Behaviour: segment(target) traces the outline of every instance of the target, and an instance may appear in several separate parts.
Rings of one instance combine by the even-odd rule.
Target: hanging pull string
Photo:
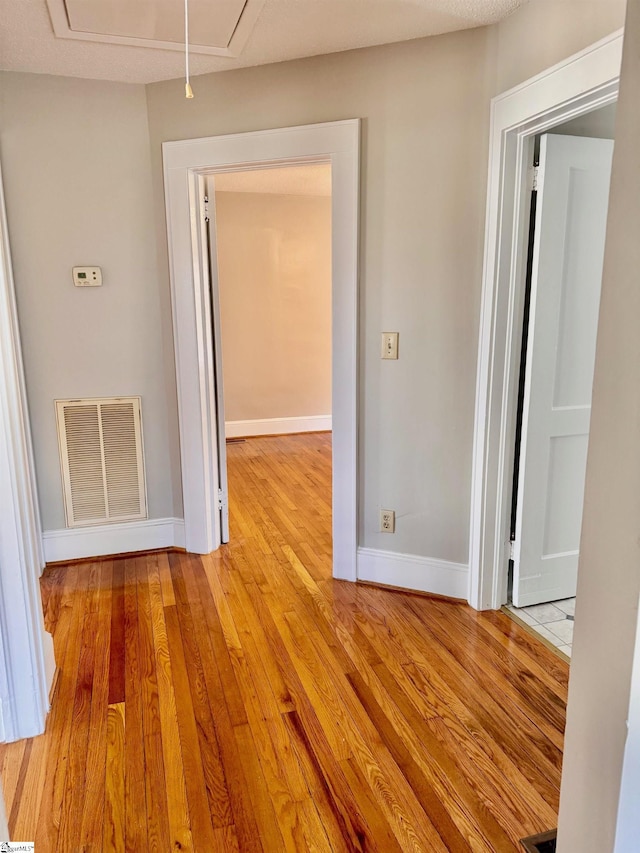
[[[188,5],[188,0],[184,0],[185,22],[185,97],[191,100],[194,96],[190,83],[189,62],[189,28]]]

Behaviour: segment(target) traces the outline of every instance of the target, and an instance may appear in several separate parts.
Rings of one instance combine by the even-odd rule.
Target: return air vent
[[[147,512],[143,457],[140,397],[56,401],[56,410],[67,527],[147,518]]]

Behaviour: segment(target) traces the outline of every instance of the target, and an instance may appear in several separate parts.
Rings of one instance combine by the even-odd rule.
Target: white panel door
[[[613,141],[545,134],[541,140],[526,371],[514,557],[513,603],[518,607],[575,596],[597,331]]]
[[[217,441],[221,543],[226,543],[230,540],[226,439],[223,370],[221,319],[219,296],[219,281],[216,230],[215,185],[213,176],[209,176],[206,181],[208,203],[207,208],[207,233],[211,310],[214,373],[217,434]]]

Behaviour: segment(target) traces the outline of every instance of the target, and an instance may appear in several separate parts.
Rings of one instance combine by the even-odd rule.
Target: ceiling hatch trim
[[[126,18],[117,28],[119,33],[97,31],[93,32],[85,28],[76,28],[72,27],[74,0],[46,0],[54,33],[57,38],[124,45],[165,50],[180,51],[184,50],[183,33],[181,28],[175,30],[175,39],[170,40],[126,34]],[[235,0],[238,8],[231,34],[225,44],[203,44],[198,42],[199,32],[191,27],[189,50],[193,53],[235,58],[241,54],[254,28],[266,0]],[[162,0],[147,0],[147,6],[162,5]],[[127,14],[126,10],[136,7],[127,3],[122,3],[123,15]],[[227,5],[233,5],[233,0],[227,0]],[[192,8],[198,0],[192,0]],[[101,4],[95,6],[98,10]]]

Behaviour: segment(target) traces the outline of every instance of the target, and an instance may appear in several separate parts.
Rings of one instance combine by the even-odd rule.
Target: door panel
[[[591,400],[613,141],[555,135],[544,135],[541,140],[531,294],[519,484],[517,502],[513,600],[517,607],[575,596],[589,428]]]
[[[213,348],[214,374],[215,387],[214,391],[216,412],[220,519],[221,540],[223,544],[229,542],[229,510],[224,395],[221,317],[219,298],[219,283],[217,251],[214,176],[208,176],[206,182],[208,205],[208,250]]]

